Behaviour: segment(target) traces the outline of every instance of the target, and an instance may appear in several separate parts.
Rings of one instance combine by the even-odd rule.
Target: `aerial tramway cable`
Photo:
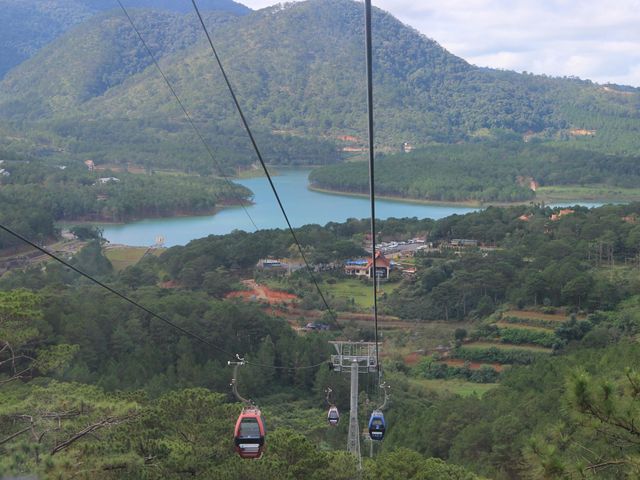
[[[310,277],[316,288],[328,313],[332,316],[334,321],[337,321],[337,317],[329,305],[319,285],[307,260],[301,245],[293,228],[264,160],[251,129],[248,123],[218,54],[200,11],[195,0],[192,1],[193,6],[212,51],[214,57],[229,91],[242,123],[264,172],[290,232],[298,248],[300,255],[304,262]]]
[[[372,266],[373,288],[374,339],[376,346],[375,350],[378,379],[378,385],[380,385],[380,368],[378,348],[378,313],[377,290],[376,246],[375,200],[374,151],[373,81],[372,68],[372,43],[371,0],[365,0],[365,36],[367,79],[367,99],[368,121],[369,153],[369,173],[370,195],[371,223]]]
[[[194,7],[196,11],[214,52],[224,78],[247,131],[260,162],[265,172],[280,208],[284,216],[289,229],[299,250],[311,279],[323,302],[328,313],[336,321],[337,317],[329,305],[314,276],[300,244],[288,218],[274,184],[268,171],[252,134],[245,119],[234,92],[223,68],[220,60],[214,47],[201,15],[195,2]],[[154,64],[174,97],[178,103],[188,121],[205,147],[209,155],[216,164],[222,176],[231,187],[231,182],[223,172],[222,167],[213,153],[212,149],[196,125],[191,116],[159,64],[124,5],[120,0],[116,0],[129,22],[152,59]],[[251,216],[242,201],[240,203],[245,213],[256,231],[260,230]]]
[[[369,154],[369,179],[370,187],[373,305],[376,365],[378,386],[384,390],[384,403],[373,412],[369,424],[370,437],[375,440],[382,440],[386,427],[382,409],[386,406],[388,397],[387,388],[381,381],[378,345],[378,323],[375,210],[374,137],[372,61],[371,0],[365,0],[365,23],[367,78],[367,95]],[[245,361],[236,354],[237,361],[227,363],[235,365],[232,384],[234,394],[245,406],[237,421],[234,437],[236,451],[244,458],[259,458],[264,450],[265,434],[264,422],[260,410],[249,400],[240,395],[237,388],[238,369],[241,365],[248,364],[260,367],[291,370],[314,368],[325,363],[299,367],[281,367]],[[222,64],[195,0],[191,1],[200,22],[250,141],[272,189],[273,193],[310,276],[329,314],[336,318],[318,284],[292,226],[270,174]],[[183,328],[81,270],[9,228],[0,223],[0,228],[101,287],[171,327],[230,357],[234,355],[197,334]],[[195,124],[191,116],[164,73],[155,57],[121,1],[116,0],[183,112],[188,121],[205,147],[210,157],[217,165],[222,176],[231,187],[231,182],[225,175],[212,150]],[[340,416],[335,405],[331,405],[328,416],[329,423],[336,425]],[[257,226],[241,200],[241,206],[256,230]],[[327,395],[327,402],[332,390],[328,388]]]
[[[180,332],[231,358],[236,358],[236,355],[229,352],[199,335],[176,324],[165,317],[156,313],[117,290],[109,286],[87,273],[72,265],[58,256],[42,247],[8,227],[0,223],[0,229],[17,238],[73,271],[86,278],[97,285],[129,303]],[[279,366],[264,364],[257,362],[244,361],[245,364],[263,368],[283,370],[299,370],[316,368],[327,363],[325,361],[316,364],[294,367]]]
[[[334,319],[337,318],[328,304],[317,282],[291,224],[266,165],[218,55],[195,0],[191,0],[193,5],[230,93],[259,160],[262,166],[288,227],[304,261],[311,278],[327,309]],[[0,224],[1,229],[82,276],[180,332],[230,357],[235,358],[235,356],[197,334],[185,329],[156,313],[120,292],[74,266],[6,226]],[[370,20],[370,0],[365,0],[365,7],[369,7],[365,16],[367,28],[368,101],[369,110],[370,174],[370,181],[372,216],[372,240],[374,276],[375,278],[375,202],[373,180],[373,120],[371,74],[371,43]],[[124,6],[120,0],[116,0],[153,61],[155,65],[195,132],[202,142],[211,158],[219,165],[212,150],[195,124],[184,104],[179,97]],[[260,367],[287,370],[298,370],[315,368],[327,362],[321,362],[310,365],[294,367],[287,367],[263,364],[256,362],[245,361],[246,364]],[[376,343],[378,338],[377,317],[377,293],[374,293],[374,318]],[[242,206],[257,231],[257,226],[244,206]],[[374,292],[377,292],[375,279],[373,283]],[[222,177],[229,182],[228,177]],[[376,348],[376,358],[378,353]]]
[[[152,60],[156,68],[165,82],[168,88],[180,107],[189,123],[204,146],[209,156],[215,163],[221,176],[227,183],[233,192],[233,185],[224,171],[220,163],[214,154],[212,149],[196,125],[193,119],[157,61],[150,48],[139,31],[121,0],[116,0],[130,24]],[[254,228],[258,230],[257,225],[249,213],[242,199],[239,199],[241,206]]]
[[[230,357],[234,357],[234,355],[226,351],[222,348],[210,342],[201,336],[183,328],[162,316],[145,307],[139,303],[122,293],[72,265],[66,261],[4,225],[0,224],[1,229],[17,238],[58,262],[113,294],[119,297],[150,315],[182,333],[193,338],[210,347]]]

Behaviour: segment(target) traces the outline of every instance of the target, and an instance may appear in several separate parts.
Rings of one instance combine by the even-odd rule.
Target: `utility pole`
[[[349,429],[347,445],[347,450],[358,458],[359,466],[361,470],[362,464],[360,446],[360,430],[358,422],[358,386],[360,373],[374,373],[378,371],[378,367],[377,363],[379,344],[371,342],[332,341],[331,344],[334,345],[337,354],[331,356],[333,370],[337,372],[350,372],[351,380],[350,403]]]

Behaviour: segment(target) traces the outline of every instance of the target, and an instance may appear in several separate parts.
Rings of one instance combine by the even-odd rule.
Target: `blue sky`
[[[439,43],[449,51],[475,65],[557,76],[576,76],[600,83],[610,82],[640,87],[640,0],[614,0],[610,1],[580,0],[390,0],[373,0],[373,5],[387,11]],[[272,0],[238,0],[246,5],[255,9],[275,4]]]

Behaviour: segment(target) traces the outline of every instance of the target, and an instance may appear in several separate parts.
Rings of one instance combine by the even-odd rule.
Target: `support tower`
[[[334,371],[339,372],[350,372],[351,378],[350,405],[349,428],[347,447],[348,451],[357,456],[361,466],[360,439],[360,429],[358,423],[358,375],[361,373],[375,373],[378,367],[377,362],[379,345],[374,342],[331,341],[336,350],[336,354],[331,356],[331,361]]]

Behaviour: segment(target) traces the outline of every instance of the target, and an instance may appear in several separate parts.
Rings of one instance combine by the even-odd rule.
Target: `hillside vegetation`
[[[419,146],[435,142],[450,143],[511,133],[572,144],[588,149],[624,154],[638,151],[638,89],[600,86],[584,80],[551,78],[475,67],[450,54],[434,41],[403,25],[390,15],[376,9],[374,17],[374,38],[376,135],[382,150],[398,150],[404,141]],[[361,148],[365,139],[364,66],[361,43],[363,25],[361,5],[347,0],[311,0],[241,15],[210,13],[207,22],[235,89],[269,161],[289,163],[336,161],[339,147]],[[74,158],[90,157],[100,161],[119,161],[123,150],[137,161],[164,165],[195,164],[194,136],[156,70],[151,65],[120,15],[113,13],[92,20],[91,29],[86,25],[70,31],[31,60],[14,69],[0,85],[0,118],[49,132],[49,141]],[[224,86],[193,16],[181,17],[174,14],[136,12],[135,20],[161,57],[164,70],[225,164],[247,165],[255,161]],[[180,152],[179,158],[164,151]]]
[[[11,69],[34,55],[42,47],[76,25],[80,24],[100,12],[118,8],[117,3],[112,1],[92,0],[0,0],[0,7],[0,44],[3,54],[0,58],[0,79]],[[177,2],[170,0],[131,0],[123,3],[128,7],[161,9],[185,13],[190,12],[191,7],[185,2]],[[205,0],[198,3],[203,10],[221,10],[241,14],[248,13],[249,9],[230,0]]]
[[[434,201],[510,202],[536,200],[536,189],[546,186],[605,185],[610,187],[635,188],[640,182],[640,159],[636,156],[607,155],[594,151],[545,145],[537,143],[506,141],[498,142],[428,147],[405,154],[383,157],[377,162],[376,189],[378,194],[405,198]],[[338,165],[326,166],[313,170],[309,177],[312,185],[320,188],[346,192],[369,193],[368,164],[364,162],[351,162]]]
[[[10,171],[11,175],[0,180],[0,222],[28,237],[42,242],[56,237],[54,222],[95,221],[120,222],[143,218],[190,214],[211,213],[217,205],[237,205],[250,200],[251,192],[247,189],[219,178],[206,177],[133,174],[122,172],[89,172],[86,168],[50,166],[35,161],[27,162],[23,160],[3,163],[3,167]],[[3,232],[0,236],[0,249],[21,245],[19,241]]]
[[[323,362],[332,351],[327,341],[348,338],[371,339],[371,328],[350,324],[324,332],[298,332],[270,306],[225,297],[240,279],[252,276],[258,257],[282,255],[291,250],[292,237],[283,229],[207,237],[153,256],[147,255],[137,264],[115,273],[95,240],[73,258],[72,262],[184,329],[200,334],[212,347],[173,328],[105,291],[78,278],[75,273],[52,263],[10,273],[0,278],[0,475],[105,479],[180,478],[351,479],[357,475],[355,459],[344,452],[347,421],[334,428],[326,426],[325,389],[330,386],[343,415],[349,406],[349,377],[332,372]],[[383,377],[393,386],[386,439],[374,447],[375,457],[363,460],[363,479],[474,479],[482,476],[498,480],[536,478],[634,478],[639,470],[637,431],[640,351],[636,339],[640,331],[637,264],[624,265],[624,259],[638,254],[638,204],[577,211],[550,225],[548,210],[536,209],[529,223],[517,220],[527,207],[499,208],[438,220],[396,219],[380,222],[380,233],[386,238],[406,238],[428,230],[433,241],[460,235],[494,242],[500,248],[485,255],[475,249],[431,251],[416,256],[417,277],[405,281],[381,303],[396,312],[433,312],[400,331],[384,331]],[[232,451],[233,423],[241,407],[229,394],[230,370],[226,362],[238,351],[250,362],[240,372],[239,387],[261,406],[267,422],[267,449],[261,462],[242,462]],[[345,223],[303,227],[296,233],[315,264],[339,262],[357,251],[368,222],[353,220]],[[420,345],[419,326],[435,317],[457,327],[446,358],[425,351],[417,363],[405,363],[401,352]],[[361,425],[377,398],[374,375],[361,377]],[[286,279],[303,297],[302,305],[315,309],[306,274],[299,272]],[[463,395],[454,394],[430,380],[465,379]],[[344,276],[339,269],[318,273],[321,287]],[[604,246],[602,258],[588,249],[599,242]]]

